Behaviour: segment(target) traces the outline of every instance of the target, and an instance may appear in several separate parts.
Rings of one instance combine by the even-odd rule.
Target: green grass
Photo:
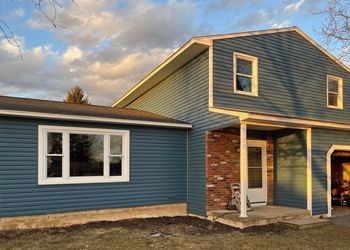
[[[65,228],[33,230],[21,230],[6,232],[0,232],[0,249],[251,249],[349,249],[350,243],[350,227],[331,225],[302,230],[291,229],[280,225],[265,226],[239,230],[220,224],[189,217],[176,217],[174,218],[137,219],[118,222],[103,222]],[[166,237],[157,237],[151,236],[159,232],[163,233]]]

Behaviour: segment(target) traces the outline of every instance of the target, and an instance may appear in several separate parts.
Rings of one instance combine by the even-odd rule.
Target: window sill
[[[71,177],[67,179],[63,180],[62,178],[53,178],[42,180],[38,180],[38,185],[55,185],[76,184],[87,184],[108,183],[116,183],[129,182],[129,177],[123,176],[119,176],[117,177]]]
[[[332,109],[344,110],[343,109],[343,107],[332,106],[328,105],[327,108]]]
[[[249,96],[258,97],[258,94],[256,93],[251,92],[239,91],[235,90],[237,91],[234,91],[234,94],[246,95]]]

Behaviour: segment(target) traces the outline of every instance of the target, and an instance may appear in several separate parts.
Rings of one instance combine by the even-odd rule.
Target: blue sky
[[[317,32],[321,25],[320,17],[314,14],[325,7],[327,1],[317,0],[292,0],[274,1],[252,0],[180,1],[169,0],[148,1],[132,0],[115,1],[109,0],[76,0],[77,6],[66,0],[60,0],[63,8],[58,11],[57,22],[66,28],[53,28],[41,13],[36,11],[31,1],[23,0],[0,0],[0,19],[4,20],[13,30],[21,43],[24,61],[20,61],[16,49],[8,44],[4,40],[0,40],[0,95],[20,96],[47,99],[62,100],[68,89],[78,84],[84,89],[94,104],[109,105],[142,78],[192,36],[275,28],[290,26],[297,26],[322,45],[323,43]]]

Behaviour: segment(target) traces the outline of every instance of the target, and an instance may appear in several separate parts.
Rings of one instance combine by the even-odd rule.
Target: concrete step
[[[311,228],[317,227],[329,224],[330,222],[330,221],[326,219],[316,218],[310,216],[308,217],[300,218],[296,218],[284,220],[279,220],[278,222],[285,225],[298,229],[302,229]]]

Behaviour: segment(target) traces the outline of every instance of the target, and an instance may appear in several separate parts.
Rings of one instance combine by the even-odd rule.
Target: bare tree
[[[80,87],[81,86],[76,86],[69,90],[64,100],[62,101],[66,102],[80,104],[90,104],[90,103],[87,96],[86,96],[84,92]]]
[[[56,0],[32,0],[32,3],[36,11],[37,11],[44,15],[47,20],[51,23],[54,28],[64,28],[64,26],[58,23],[57,20],[58,9],[62,9],[64,7],[63,6],[60,1]],[[18,41],[12,29],[5,21],[5,20],[0,17],[0,39],[4,39],[10,44],[16,47],[20,56],[21,60],[23,60],[22,52],[20,43]],[[75,0],[69,0],[69,2],[72,2],[75,6],[79,7],[78,6]]]
[[[339,50],[339,59],[346,63],[350,63],[350,0],[329,0],[326,7],[323,11],[316,13],[322,17],[322,24],[320,32],[325,44],[330,47],[333,47]]]

